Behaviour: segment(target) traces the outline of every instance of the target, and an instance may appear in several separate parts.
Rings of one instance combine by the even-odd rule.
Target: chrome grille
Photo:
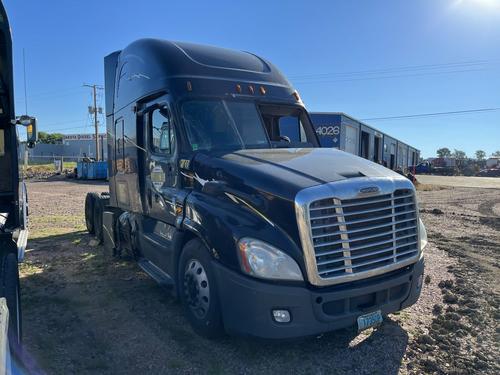
[[[330,279],[355,274],[401,263],[418,255],[418,234],[417,209],[413,189],[396,189],[390,193],[366,197],[347,199],[327,198],[314,201],[309,204],[309,222],[317,272],[320,279]]]

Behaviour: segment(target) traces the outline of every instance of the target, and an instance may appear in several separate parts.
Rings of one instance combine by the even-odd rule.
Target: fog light
[[[276,322],[281,323],[286,323],[290,322],[291,318],[290,313],[288,310],[272,310],[273,317]]]

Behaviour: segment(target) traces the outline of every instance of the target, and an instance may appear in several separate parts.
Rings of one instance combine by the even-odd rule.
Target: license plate
[[[382,315],[380,310],[376,311],[375,311],[368,314],[362,315],[357,318],[358,328],[359,331],[364,330],[368,328],[377,326],[381,324],[383,320]]]

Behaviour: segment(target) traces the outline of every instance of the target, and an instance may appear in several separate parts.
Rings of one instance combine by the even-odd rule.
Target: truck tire
[[[90,234],[94,234],[94,212],[93,214],[95,200],[99,198],[97,193],[90,192],[92,193],[87,193],[85,201],[85,220],[87,229]]]
[[[0,282],[0,297],[5,297],[9,311],[9,325],[8,334],[10,343],[15,346],[21,344],[22,330],[21,308],[20,291],[20,287],[18,269],[18,263],[16,254],[12,253],[1,255]]]
[[[93,223],[94,235],[97,240],[101,243],[103,240],[103,222],[104,202],[99,195],[94,199],[93,212]]]
[[[207,338],[216,338],[222,336],[224,332],[220,305],[216,280],[212,265],[212,260],[208,250],[202,242],[198,239],[192,239],[184,246],[179,263],[179,285],[181,301],[188,319],[194,331],[200,335]]]

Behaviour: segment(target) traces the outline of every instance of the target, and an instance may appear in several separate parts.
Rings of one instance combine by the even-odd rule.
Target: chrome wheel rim
[[[198,319],[202,319],[207,315],[210,304],[210,292],[208,278],[205,269],[199,261],[195,259],[191,259],[187,263],[184,275],[184,292],[187,303],[190,309]]]

